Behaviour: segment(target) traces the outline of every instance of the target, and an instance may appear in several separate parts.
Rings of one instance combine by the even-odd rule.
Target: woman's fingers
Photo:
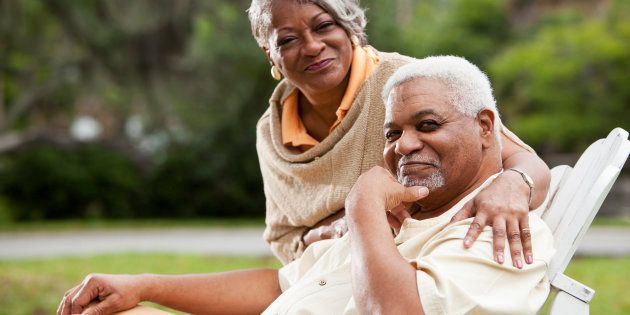
[[[523,255],[525,259],[526,263],[531,264],[533,263],[533,252],[532,247],[531,232],[529,226],[528,217],[524,217],[526,218],[520,220],[521,239],[523,248]]]
[[[514,266],[520,269],[524,266],[521,258],[522,252],[521,233],[519,223],[517,220],[508,220],[507,225],[507,233],[513,265]]]
[[[506,227],[505,218],[500,217],[495,219],[492,226],[493,228],[493,248],[495,260],[497,263],[502,264],[504,263],[504,252],[506,231]]]
[[[456,222],[472,217],[475,213],[476,208],[474,206],[474,200],[470,200],[452,217],[449,224],[452,223]]]
[[[470,248],[476,240],[487,224],[486,219],[486,213],[477,213],[477,214],[470,226],[464,239],[464,248]]]

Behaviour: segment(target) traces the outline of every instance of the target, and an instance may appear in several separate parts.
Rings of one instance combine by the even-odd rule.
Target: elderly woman
[[[343,218],[344,199],[360,174],[382,163],[384,106],[380,96],[384,83],[397,68],[409,62],[412,58],[393,53],[380,52],[367,45],[364,13],[355,0],[253,0],[248,12],[254,36],[270,62],[272,76],[277,80],[284,78],[277,86],[269,101],[270,105],[257,124],[257,146],[266,197],[266,230],[264,235],[276,256],[285,264],[297,258],[310,243],[321,239],[341,236],[346,230]],[[522,264],[521,256],[528,264],[533,261],[527,214],[544,200],[549,183],[549,171],[546,165],[533,151],[506,128],[502,128],[502,156],[505,172],[454,217],[453,221],[476,215],[463,246],[469,247],[486,225],[491,225],[494,232],[494,255],[497,263],[503,263],[505,236],[508,235],[512,259],[516,265]]]

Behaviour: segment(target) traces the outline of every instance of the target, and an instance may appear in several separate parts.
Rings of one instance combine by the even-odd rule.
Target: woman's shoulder
[[[416,58],[400,54],[396,52],[383,52],[379,51],[378,53],[379,61],[379,65],[397,66],[397,67],[413,62]]]
[[[394,52],[378,52],[379,63],[375,71],[375,75],[371,77],[378,81],[386,80],[399,68],[417,59]]]

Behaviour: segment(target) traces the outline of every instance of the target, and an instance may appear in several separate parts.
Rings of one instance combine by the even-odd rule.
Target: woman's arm
[[[486,225],[491,225],[493,229],[493,244],[495,261],[502,264],[504,260],[505,237],[508,238],[512,260],[515,266],[523,266],[522,256],[529,265],[533,262],[533,253],[531,243],[531,236],[528,226],[528,212],[538,207],[544,201],[549,187],[550,177],[550,171],[546,164],[535,153],[527,151],[502,133],[502,156],[504,172],[490,185],[469,202],[453,217],[452,223],[475,215],[474,220],[464,240],[464,247],[469,248],[479,235]],[[534,181],[532,190],[520,172],[527,174]],[[515,169],[519,172],[509,169]]]
[[[151,301],[175,309],[189,313],[198,314],[247,314],[260,313],[282,293],[279,286],[277,270],[265,269],[254,269],[211,274],[187,275],[156,275],[152,274],[134,275],[112,275],[96,274],[86,277],[83,282],[66,293],[59,307],[57,314],[109,314],[129,309],[136,306],[140,301]]]

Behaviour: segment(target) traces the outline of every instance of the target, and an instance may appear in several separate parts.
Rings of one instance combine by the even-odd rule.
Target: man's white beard
[[[398,181],[403,185],[407,187],[414,186],[425,186],[431,191],[444,186],[445,182],[444,177],[440,170],[439,170],[434,173],[432,173],[429,177],[417,179],[417,178],[398,176]]]

